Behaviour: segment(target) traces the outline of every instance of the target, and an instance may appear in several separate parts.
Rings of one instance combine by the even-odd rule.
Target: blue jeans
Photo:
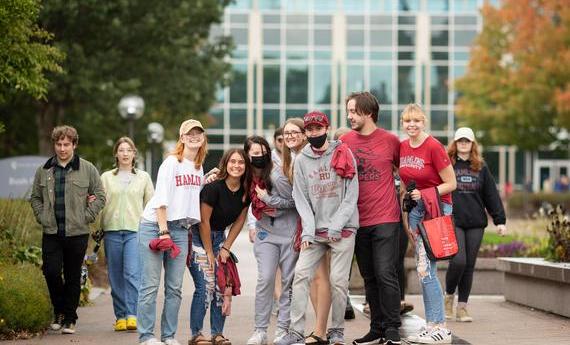
[[[445,322],[444,303],[442,289],[437,274],[437,268],[436,261],[430,260],[427,256],[422,239],[417,233],[419,223],[424,219],[425,213],[424,203],[420,200],[415,208],[409,214],[409,226],[415,236],[417,241],[416,246],[416,265],[423,296],[426,322],[433,324],[441,324]],[[452,213],[452,206],[443,202],[443,214],[448,215]]]
[[[204,317],[209,306],[211,308],[210,317],[211,333],[212,337],[223,333],[225,318],[222,314],[223,295],[217,285],[215,274],[215,267],[213,272],[209,268],[205,250],[197,227],[192,227],[192,259],[189,267],[195,286],[190,313],[190,325],[192,336],[202,334]],[[225,235],[224,231],[211,231],[211,237],[214,255],[216,258],[225,240]]]
[[[161,270],[164,265],[165,297],[161,320],[161,341],[174,338],[177,330],[178,316],[181,300],[181,292],[185,267],[186,258],[188,251],[188,230],[180,225],[177,221],[167,222],[171,238],[176,245],[180,248],[181,252],[176,258],[172,259],[169,252],[160,252],[152,251],[149,247],[149,242],[158,237],[159,228],[157,223],[142,222],[139,227],[139,253],[141,269],[141,283],[139,289],[138,312],[137,310],[139,341],[143,342],[154,337],[153,333],[155,324],[157,294],[161,277]]]
[[[135,317],[137,313],[138,289],[140,282],[140,275],[138,251],[137,231],[121,230],[119,231],[105,231],[104,243],[105,253],[108,270],[108,276],[111,287],[111,292],[114,312],[116,319],[124,319],[128,317]]]

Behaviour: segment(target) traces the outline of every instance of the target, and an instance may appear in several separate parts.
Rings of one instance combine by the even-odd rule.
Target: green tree
[[[0,3],[0,61],[0,104],[6,103],[15,95],[26,94],[37,99],[45,97],[48,89],[49,82],[46,76],[46,72],[61,72],[60,63],[64,55],[56,48],[49,44],[53,36],[37,25],[40,9],[40,4],[38,0],[5,0]],[[5,130],[4,123],[0,122],[0,134]]]
[[[482,9],[484,25],[471,52],[471,58],[466,75],[455,83],[460,94],[458,109],[460,121],[477,129],[483,134],[482,141],[487,144],[514,144],[525,150],[535,150],[542,146],[556,142],[558,133],[570,127],[570,8],[566,0],[504,0],[499,9],[486,4]]]
[[[136,123],[137,135],[135,139],[140,147],[146,141],[143,129],[148,122],[157,121],[165,125],[167,138],[174,139],[177,125],[188,116],[202,117],[214,101],[216,88],[227,81],[229,64],[224,60],[233,47],[228,37],[208,38],[211,25],[219,22],[230,0],[170,0],[166,1],[136,0],[44,0],[40,19],[41,26],[53,33],[56,46],[66,54],[66,59],[62,64],[65,74],[49,76],[52,82],[46,99],[32,104],[20,99],[11,110],[26,118],[23,122],[36,130],[29,140],[39,143],[39,153],[48,154],[53,150],[48,136],[55,125],[65,123],[75,126],[80,133],[80,154],[101,162],[103,157],[109,157],[103,166],[112,161],[107,143],[127,133],[127,125],[118,115],[117,104],[122,96],[133,92],[144,98],[146,104],[145,115]]]

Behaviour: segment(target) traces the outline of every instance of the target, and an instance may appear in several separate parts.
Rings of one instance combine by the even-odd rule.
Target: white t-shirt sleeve
[[[177,162],[175,156],[169,156],[163,163],[160,167],[158,172],[156,186],[154,195],[152,208],[169,207],[169,196],[173,195],[174,188],[175,184],[175,168]]]

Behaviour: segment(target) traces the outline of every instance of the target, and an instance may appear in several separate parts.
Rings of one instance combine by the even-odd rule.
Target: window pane
[[[327,64],[320,64],[314,66],[314,86],[313,90],[314,98],[314,103],[330,103],[331,93],[331,66]]]
[[[286,31],[286,41],[288,46],[295,45],[307,45],[308,43],[308,30],[304,29],[296,29],[288,28]]]
[[[315,46],[331,46],[332,42],[332,31],[327,29],[315,29],[314,32],[314,42]]]
[[[449,42],[449,32],[446,30],[442,30],[440,31],[432,31],[431,34],[431,42],[432,46],[448,46]]]
[[[457,52],[457,50],[454,54],[454,59],[457,60],[461,60],[468,61],[470,57],[469,54],[469,52]]]
[[[308,87],[308,67],[305,65],[295,65],[287,67],[286,92],[286,103],[307,103]]]
[[[245,142],[246,136],[247,135],[230,135],[230,144],[242,144]]]
[[[410,103],[415,102],[415,68],[412,66],[398,66],[398,104],[406,104]]]
[[[347,52],[347,59],[350,60],[363,60],[365,56],[365,54],[364,50],[351,50]]]
[[[214,129],[217,128],[223,128],[223,115],[224,113],[223,108],[218,108],[216,109],[211,109],[207,118],[208,118],[208,128]]]
[[[365,9],[365,1],[359,0],[343,0],[344,8],[347,11],[356,11],[363,12]]]
[[[456,0],[455,3],[455,11],[458,12],[476,12],[477,10],[477,0]]]
[[[413,51],[402,51],[398,52],[398,60],[414,60],[415,52]]]
[[[232,23],[243,24],[247,24],[248,22],[248,18],[249,18],[247,14],[232,14],[230,17],[230,22]]]
[[[349,93],[364,90],[364,67],[360,65],[347,65],[347,92]]]
[[[447,61],[449,58],[449,52],[440,52],[432,51],[431,56],[432,54],[432,60],[442,60]]]
[[[392,130],[392,113],[390,109],[384,110],[382,109],[383,107],[382,102],[380,106],[380,111],[377,123],[380,127],[385,129],[388,130]]]
[[[224,135],[216,135],[208,134],[207,136],[208,144],[223,144]],[[208,155],[209,157],[210,152],[209,150]],[[210,128],[212,128],[211,126]]]
[[[394,1],[390,0],[373,0],[375,1],[370,1],[370,10],[376,12],[389,12],[393,10],[392,2]]]
[[[281,54],[280,50],[276,49],[264,49],[263,54],[263,59],[267,59],[265,60],[272,59],[280,59]]]
[[[279,109],[270,109],[264,108],[263,113],[263,118],[264,124],[263,122],[264,129],[272,128],[270,127],[273,126],[273,128],[278,128],[280,125]]]
[[[281,0],[258,0],[258,3],[259,9],[280,9],[281,7]]]
[[[457,46],[470,46],[477,35],[477,32],[474,30],[456,30],[454,33],[454,45]]]
[[[370,53],[371,60],[374,62],[385,61],[391,61],[392,59],[392,52],[374,52],[374,51]]]
[[[314,19],[314,23],[317,24],[331,24],[332,22],[332,17],[328,15],[315,15]]]
[[[401,46],[415,46],[415,38],[416,34],[415,31],[409,30],[401,30],[399,31],[398,32],[398,45]]]
[[[288,108],[286,110],[286,118],[298,117],[303,118],[304,115],[308,112],[307,109]]]
[[[431,12],[445,12],[449,11],[449,0],[431,0],[426,2],[427,3],[428,11]]]
[[[418,11],[420,7],[420,0],[400,0],[398,1],[399,5],[399,10],[404,11]]]
[[[347,25],[364,25],[365,20],[363,15],[347,15],[346,18]]]
[[[332,55],[331,51],[326,50],[322,51],[321,50],[317,51],[317,49],[314,53],[314,58],[317,60],[330,60],[332,56]]]
[[[392,77],[392,66],[371,66],[370,71],[370,90],[372,94],[374,94],[380,103],[381,104],[392,104],[392,92],[393,88]]]
[[[290,15],[286,16],[286,20],[287,24],[303,24],[307,25],[308,23],[308,16],[306,15],[302,15],[298,14],[300,15]]]
[[[263,44],[266,45],[280,45],[281,42],[280,37],[280,30],[278,29],[269,29],[269,28],[263,30]]]
[[[249,9],[251,5],[250,2],[250,0],[236,0],[232,2],[231,2],[229,6],[230,8],[243,9]]]
[[[286,58],[289,60],[304,60],[308,59],[309,53],[307,50],[300,50],[292,51],[294,50],[290,50],[286,52]]]
[[[448,66],[432,66],[431,69],[431,105],[447,104],[448,102],[449,79],[448,70]]]
[[[263,97],[264,103],[280,103],[280,65],[264,65],[263,84]]]
[[[247,125],[247,111],[244,107],[243,109],[239,108],[237,109],[230,109],[230,120],[229,118],[230,124],[232,129],[246,129]]]
[[[371,15],[370,18],[370,23],[373,25],[391,25],[392,23],[392,18],[391,16],[381,15]]]
[[[248,29],[240,28],[232,28],[231,31],[231,35],[233,38],[235,44],[238,45],[247,45],[248,43]]]
[[[280,23],[280,15],[266,14],[264,15],[263,16],[263,23],[277,24]]]
[[[477,23],[477,17],[475,16],[457,16],[454,18],[455,24],[462,25],[476,25]]]
[[[447,111],[431,111],[430,125],[432,131],[441,131],[446,130],[448,129],[447,116]]]
[[[399,16],[398,19],[398,24],[409,25],[415,25],[416,23],[416,18],[415,16],[411,16],[407,15],[409,16]]]
[[[364,44],[364,30],[354,29],[351,29],[347,30],[347,45],[350,46],[363,46]]]
[[[370,43],[372,47],[391,47],[393,43],[392,36],[392,31],[390,30],[371,30],[370,35]]]
[[[446,16],[432,16],[431,19],[431,24],[434,25],[448,25],[449,21],[449,18]]]
[[[247,103],[247,65],[243,64],[233,64],[233,79],[230,85],[230,102],[235,103]]]

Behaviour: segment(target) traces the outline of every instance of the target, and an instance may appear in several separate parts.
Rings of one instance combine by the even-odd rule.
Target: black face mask
[[[327,139],[327,133],[324,133],[323,135],[315,137],[307,137],[307,139],[311,146],[318,149],[322,147],[325,143]]]
[[[267,155],[263,155],[261,156],[255,156],[251,157],[251,164],[255,167],[260,169],[264,169],[266,166],[268,161],[268,157]]]

